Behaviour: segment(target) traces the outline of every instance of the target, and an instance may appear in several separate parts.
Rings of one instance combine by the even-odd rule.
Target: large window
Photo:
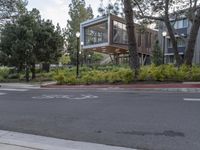
[[[114,21],[113,22],[113,43],[120,44],[128,44],[128,38],[127,34],[126,25],[120,22]]]
[[[180,47],[185,47],[186,45],[185,40],[180,38],[177,38],[177,46]],[[173,47],[172,44],[171,39],[168,39],[167,42],[168,48],[172,48]]]
[[[104,43],[108,42],[108,26],[107,22],[103,22],[101,23],[87,27],[84,30],[85,38],[85,42],[84,40],[85,45],[92,45],[97,44]]]
[[[147,32],[145,32],[145,48],[151,48],[151,33]]]
[[[138,38],[137,43],[138,41],[138,47],[140,47],[142,42],[141,40],[142,36],[141,37],[141,32],[138,32]]]
[[[185,47],[186,45],[184,40],[179,38],[178,40],[177,38],[177,46],[180,47]]]
[[[170,39],[167,39],[167,46],[168,48],[172,48],[172,43]]]
[[[175,22],[173,21],[171,22],[172,26],[174,26],[175,29],[187,28],[188,26],[188,19],[181,19],[183,20],[179,20]]]

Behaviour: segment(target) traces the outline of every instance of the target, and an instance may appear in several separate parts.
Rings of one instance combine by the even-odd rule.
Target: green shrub
[[[64,84],[65,82],[65,76],[63,72],[58,72],[54,77],[54,78],[57,82],[59,84]]]
[[[165,79],[164,72],[164,68],[161,66],[155,67],[157,66],[152,65],[151,68],[151,78],[156,81],[164,81]]]
[[[64,83],[74,85],[74,84],[78,84],[79,82],[79,80],[74,76],[68,76],[64,78]]]
[[[200,81],[200,67],[196,66],[193,66],[191,70],[191,74],[192,74],[191,80],[196,81]]]
[[[140,81],[150,80],[151,79],[151,75],[149,74],[151,74],[151,70],[150,66],[143,66],[142,68],[141,66],[140,72],[138,78]]]
[[[121,70],[120,68],[118,72],[121,82],[125,83],[129,83],[133,81],[133,71],[131,69],[121,68]]]
[[[163,71],[165,80],[176,80],[177,72],[177,68],[173,66],[175,65],[170,64],[168,65],[163,65],[161,66]]]
[[[96,69],[88,68],[89,67],[84,67],[80,69],[81,76],[78,80],[76,77],[76,67],[72,68],[55,70],[54,72],[48,75],[46,75],[50,77],[53,76],[54,80],[56,80],[58,84],[96,84],[117,83],[131,83],[133,80],[133,76],[134,76],[133,72],[130,68],[126,67],[106,66],[108,67],[104,66],[101,67],[97,66]],[[191,80],[196,81],[200,81],[200,67],[196,66],[190,68],[184,65],[179,68],[176,67],[171,64],[169,65],[163,65],[157,66],[153,65],[147,66],[142,66],[139,73],[138,80],[143,81],[187,81]]]
[[[4,77],[2,78],[7,78],[9,74],[9,68],[7,67],[0,67],[0,76]]]
[[[178,70],[177,72],[177,76],[176,77],[177,81],[187,81],[191,79],[191,68],[185,65],[182,65]]]
[[[10,79],[19,79],[20,76],[19,73],[12,73],[14,74],[9,74],[7,78]]]
[[[5,77],[4,79],[1,75],[0,78],[0,82],[1,82],[5,81]]]
[[[82,78],[82,83],[85,84],[91,84],[92,82],[91,76],[88,74],[89,75],[84,75]]]

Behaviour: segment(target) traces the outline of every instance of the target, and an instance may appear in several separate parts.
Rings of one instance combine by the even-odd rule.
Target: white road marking
[[[0,88],[0,91],[11,91],[24,92],[29,90],[27,89],[21,89],[7,88]]]
[[[71,95],[44,95],[32,97],[34,99],[67,99],[76,100],[89,99],[93,99],[98,98],[98,96],[87,94],[83,94],[79,96]]]
[[[0,97],[2,95],[6,95],[8,93],[0,93]]]
[[[200,101],[200,98],[184,98],[184,101]]]

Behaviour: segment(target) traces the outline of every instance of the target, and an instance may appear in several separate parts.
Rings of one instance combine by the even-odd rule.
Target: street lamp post
[[[77,56],[76,65],[77,69],[76,70],[76,77],[79,78],[79,42],[80,36],[80,32],[78,32],[76,33],[77,41]]]
[[[80,52],[81,56],[81,66],[83,66],[84,62],[84,56],[85,52],[84,54],[83,49],[84,44],[85,43],[81,42],[81,48]]]
[[[91,54],[89,54],[88,57],[88,65],[92,64],[91,63]]]
[[[165,53],[165,38],[167,34],[167,32],[165,31],[162,32],[163,40],[163,56],[162,61],[163,59],[163,65],[165,63],[164,59]]]

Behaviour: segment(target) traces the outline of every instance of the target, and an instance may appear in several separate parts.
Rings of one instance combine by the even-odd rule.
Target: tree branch
[[[138,17],[145,19],[156,20],[160,21],[164,21],[164,18],[160,17],[149,16],[145,15],[138,15]]]

